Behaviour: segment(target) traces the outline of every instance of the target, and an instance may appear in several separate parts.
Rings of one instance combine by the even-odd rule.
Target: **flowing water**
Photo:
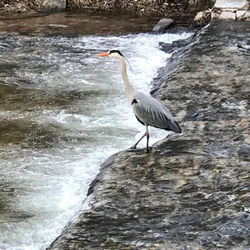
[[[133,68],[129,73],[130,80],[137,89],[146,92],[150,91],[151,82],[159,67],[163,66],[170,55],[160,50],[158,42],[171,42],[189,37],[191,33],[163,34],[141,33],[127,34],[129,20],[125,19],[121,25],[121,17],[115,22],[103,24],[103,17],[95,17],[99,30],[94,34],[76,25],[71,29],[56,15],[56,19],[37,21],[38,25],[32,25],[30,19],[26,20],[30,26],[24,26],[17,28],[23,32],[16,32],[16,20],[8,20],[0,28],[0,180],[0,249],[44,249],[55,238],[70,219],[80,209],[90,183],[97,174],[100,164],[109,156],[118,151],[126,149],[134,143],[144,129],[134,118],[129,104],[125,97],[118,62],[111,58],[98,58],[95,54],[112,49],[119,49],[125,54]],[[152,143],[166,136],[166,131],[152,130]],[[79,24],[83,17],[76,16],[68,18],[70,22]],[[106,32],[111,26],[120,31],[116,35]],[[140,19],[137,29],[145,31],[145,24]],[[49,32],[56,27],[69,29],[63,31]],[[87,26],[89,24],[86,16],[84,21]],[[140,145],[145,147],[145,140]],[[89,25],[93,25],[93,17]]]

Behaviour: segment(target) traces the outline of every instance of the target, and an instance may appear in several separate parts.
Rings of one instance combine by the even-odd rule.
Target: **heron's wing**
[[[181,129],[177,122],[175,120],[170,112],[161,101],[158,100],[149,95],[142,93],[139,92],[135,94],[135,98],[132,102],[133,110],[135,114],[135,115],[139,121],[147,125],[153,126],[159,128],[175,131],[175,132],[180,133]]]

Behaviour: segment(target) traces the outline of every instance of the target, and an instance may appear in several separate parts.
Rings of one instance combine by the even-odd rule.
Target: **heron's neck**
[[[134,88],[131,85],[128,78],[127,72],[126,63],[124,59],[125,58],[119,58],[120,62],[121,72],[122,77],[125,88],[125,92],[127,97],[130,102],[132,102],[134,98],[135,92]]]

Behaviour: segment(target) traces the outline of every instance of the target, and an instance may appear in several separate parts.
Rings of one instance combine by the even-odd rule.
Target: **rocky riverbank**
[[[215,1],[213,0],[190,0],[186,1],[182,0],[172,0],[158,1],[144,0],[140,1],[136,0],[130,0],[126,1],[120,0],[106,0],[96,1],[74,0],[34,0],[30,1],[26,0],[0,0],[0,14],[9,13],[10,15],[24,13],[31,13],[45,11],[53,11],[51,12],[60,11],[82,11],[91,10],[105,12],[120,13],[141,16],[163,16],[174,17],[187,20],[190,16],[192,17],[200,10],[204,10],[213,6]]]
[[[166,0],[162,1],[140,0],[141,1],[135,0],[130,0],[126,1],[122,0],[108,0],[94,1],[74,0],[70,0],[68,6],[69,9],[94,9],[98,11],[113,12],[119,12],[136,15],[143,16],[150,16],[154,15],[159,16],[174,16],[179,15],[180,17],[183,15],[196,13],[199,10],[203,10],[213,6],[215,0],[194,0],[196,1],[190,0],[187,1],[183,0]]]
[[[165,68],[161,69],[152,91],[153,95],[164,100],[183,128],[183,135],[173,135],[154,145],[150,153],[146,154],[144,150],[133,152],[124,151],[112,156],[103,163],[99,174],[92,183],[83,210],[62,232],[62,233],[48,249],[192,249],[249,249],[248,241],[250,237],[249,182],[250,142],[249,133],[249,105],[250,89],[249,85],[250,63],[249,57],[250,43],[250,23],[222,21],[215,21],[181,50],[175,52]]]

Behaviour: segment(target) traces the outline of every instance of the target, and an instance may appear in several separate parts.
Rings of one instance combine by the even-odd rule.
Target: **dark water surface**
[[[10,18],[4,17],[0,17],[0,34],[3,34],[15,32],[23,34],[28,34],[32,33],[41,34],[56,34],[65,35],[82,34],[86,35],[97,34],[123,34],[127,33],[150,32],[158,20],[158,17],[145,17],[135,18],[130,16],[124,15],[105,15],[107,16],[87,13],[58,13],[50,15],[29,17],[23,16],[18,16]]]

